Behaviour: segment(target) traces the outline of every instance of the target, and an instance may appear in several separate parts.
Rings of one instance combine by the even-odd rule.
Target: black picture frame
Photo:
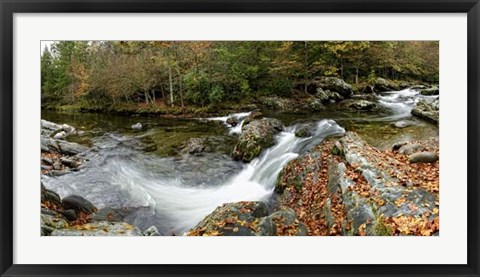
[[[202,276],[373,276],[408,276],[479,276],[479,188],[479,126],[480,122],[479,81],[479,21],[480,5],[478,0],[335,0],[231,0],[143,0],[139,1],[131,0],[116,1],[72,0],[1,0],[1,24],[2,28],[1,53],[0,131],[1,135],[0,148],[0,196],[1,213],[0,222],[0,276]],[[13,264],[13,162],[13,147],[15,140],[13,133],[13,17],[14,13],[48,13],[152,13],[161,12],[200,13],[204,12],[215,13],[257,13],[261,12],[276,13],[455,13],[467,13],[468,37],[468,199],[468,254],[468,263],[464,265],[292,265],[97,265],[25,265]]]

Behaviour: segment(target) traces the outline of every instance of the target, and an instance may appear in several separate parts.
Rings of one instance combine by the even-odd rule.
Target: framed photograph
[[[412,275],[479,276],[478,207],[478,150],[479,1],[302,1],[120,1],[37,1],[2,1],[2,68],[0,170],[1,181],[1,253],[0,276],[213,276],[301,276]]]

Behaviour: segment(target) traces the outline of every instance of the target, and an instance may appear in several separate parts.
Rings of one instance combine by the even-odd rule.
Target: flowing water
[[[93,114],[62,114],[49,111],[42,112],[42,118],[56,122],[71,124],[83,132],[72,140],[92,146],[92,150],[84,156],[89,160],[81,170],[57,177],[41,176],[45,184],[63,196],[73,193],[81,195],[92,201],[99,208],[106,207],[121,208],[126,212],[127,221],[144,229],[155,224],[164,235],[181,234],[195,225],[218,206],[224,203],[242,201],[270,201],[274,192],[275,182],[280,171],[288,162],[328,137],[344,133],[345,129],[357,131],[371,143],[380,147],[404,139],[417,139],[438,136],[438,127],[411,117],[410,112],[414,104],[421,97],[413,89],[376,95],[376,101],[386,109],[378,114],[366,113],[342,112],[334,107],[328,111],[307,116],[275,113],[270,114],[282,120],[288,127],[276,136],[276,144],[263,152],[260,156],[247,164],[235,161],[229,156],[240,133],[243,120],[250,113],[239,113],[226,116],[201,119],[169,119],[150,117],[129,117]],[[204,137],[209,148],[207,152],[197,156],[183,153],[180,149],[192,137]],[[296,129],[306,123],[314,125],[312,137],[299,138],[294,135]],[[225,123],[229,117],[234,117],[240,122],[234,128]],[[401,130],[392,124],[400,120],[406,121],[409,125]],[[140,121],[143,126],[142,130],[132,130],[130,126]]]

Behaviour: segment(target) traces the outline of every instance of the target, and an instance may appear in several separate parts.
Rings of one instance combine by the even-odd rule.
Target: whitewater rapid
[[[54,178],[45,177],[46,186],[54,189],[64,196],[71,193],[83,195],[99,207],[129,208],[133,210],[130,222],[144,228],[155,224],[163,234],[182,234],[194,226],[217,207],[225,203],[243,201],[269,201],[273,194],[278,174],[288,162],[329,136],[342,134],[346,131],[333,120],[321,120],[313,124],[313,132],[311,137],[297,138],[294,133],[301,125],[290,126],[276,136],[276,144],[265,151],[257,158],[246,164],[234,161],[224,155],[207,153],[202,157],[173,157],[163,158],[142,153],[128,148],[123,141],[115,147],[116,140],[104,136],[103,145],[109,145],[100,149],[94,156],[90,157],[89,165],[80,171]],[[245,113],[239,116],[235,114],[229,116],[238,116],[240,120],[249,115]],[[214,119],[224,121],[228,118]]]

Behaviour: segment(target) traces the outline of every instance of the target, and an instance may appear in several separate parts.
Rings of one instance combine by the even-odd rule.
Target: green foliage
[[[143,103],[155,110],[157,105],[181,107],[180,111],[186,111],[184,105],[203,107],[220,104],[224,102],[242,102],[246,99],[254,100],[263,95],[278,95],[290,97],[296,89],[306,90],[308,82],[322,76],[337,76],[352,84],[370,83],[376,76],[394,80],[414,80],[422,82],[438,82],[438,42],[403,41],[209,41],[176,42],[172,41],[116,41],[112,42],[94,41],[59,41],[53,43],[50,50],[44,49],[41,59],[41,70],[42,106],[71,105],[78,103],[88,103],[96,107],[118,105],[123,103],[131,105]]]

